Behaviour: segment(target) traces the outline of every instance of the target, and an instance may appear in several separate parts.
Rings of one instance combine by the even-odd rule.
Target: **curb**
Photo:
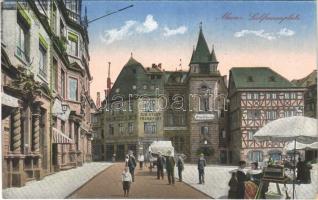
[[[84,183],[69,194],[63,198],[68,199],[70,198],[68,197],[70,197],[76,192],[82,188],[87,184],[93,179],[108,169],[114,166],[116,163],[114,164],[112,164],[99,172],[89,179]]]

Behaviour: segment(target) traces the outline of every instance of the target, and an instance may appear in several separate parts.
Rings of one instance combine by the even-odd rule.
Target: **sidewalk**
[[[35,198],[48,199],[52,199],[57,198],[61,199],[65,198],[84,184],[100,172],[112,165],[112,163],[100,162],[93,162],[89,163],[86,163],[81,167],[74,168],[69,170],[63,171],[50,175],[39,181],[35,181],[29,182],[24,187],[18,188],[9,188],[2,190],[3,198],[9,198],[22,199],[20,198],[29,199]]]
[[[198,171],[196,165],[189,165],[187,164],[183,173],[183,178],[184,182],[214,198],[222,199],[227,197],[229,188],[228,183],[230,179],[230,175],[229,171],[238,167],[226,166],[208,165],[205,170],[205,185],[198,184]],[[317,181],[318,173],[318,164],[314,164],[311,173],[311,180],[312,180],[311,184],[306,184],[296,185],[296,197],[294,198],[301,199],[315,199],[318,191],[318,179]],[[276,184],[270,183],[269,191],[276,192]],[[287,185],[287,189],[290,196],[292,195],[292,185]],[[280,184],[281,192],[285,195],[284,189],[282,184]],[[177,172],[177,168],[175,176],[178,177]]]

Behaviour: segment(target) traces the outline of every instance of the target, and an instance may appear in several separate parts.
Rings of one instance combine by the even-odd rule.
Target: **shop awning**
[[[53,143],[64,144],[72,144],[73,142],[73,140],[65,135],[64,133],[56,128],[52,128],[53,136]]]
[[[14,107],[19,107],[19,102],[18,104],[19,99],[16,98],[9,95],[5,93],[1,93],[1,104],[7,106],[12,107],[16,108]]]

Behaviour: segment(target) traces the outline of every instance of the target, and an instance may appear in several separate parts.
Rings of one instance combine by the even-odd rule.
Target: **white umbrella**
[[[281,142],[291,141],[295,140],[299,142],[309,144],[317,141],[318,134],[317,133],[317,119],[300,116],[294,116],[292,117],[281,118],[270,122],[256,132],[254,136],[255,139],[261,141],[269,140],[274,141],[283,141]]]
[[[259,141],[264,141],[268,140],[272,141],[283,142],[294,141],[294,167],[296,164],[295,160],[296,152],[296,141],[299,142],[309,144],[316,142],[318,137],[317,130],[317,119],[300,116],[294,116],[292,117],[281,118],[270,122],[260,129],[255,133],[254,138]],[[295,179],[293,182],[293,200],[295,195]],[[294,177],[295,177],[295,166],[293,170]]]
[[[298,142],[296,142],[296,150],[312,149],[318,149],[318,142],[315,142],[311,144],[305,144]],[[290,143],[285,146],[285,149],[288,151],[294,150],[295,148],[295,141],[294,141]]]

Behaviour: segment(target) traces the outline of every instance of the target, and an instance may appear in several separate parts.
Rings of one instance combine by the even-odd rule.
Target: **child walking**
[[[130,186],[132,181],[132,177],[129,171],[128,167],[125,167],[125,168],[122,174],[122,181],[124,193],[124,197],[128,197],[129,195]]]

